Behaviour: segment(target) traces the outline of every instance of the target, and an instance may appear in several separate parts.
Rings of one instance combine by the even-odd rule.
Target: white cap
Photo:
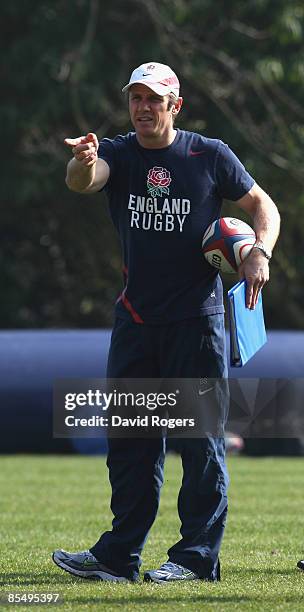
[[[161,96],[172,93],[178,98],[179,96],[179,90],[180,86],[179,81],[176,75],[169,66],[154,62],[149,62],[141,65],[132,72],[129,83],[123,87],[122,92],[127,91],[134,83],[144,84],[156,93]]]

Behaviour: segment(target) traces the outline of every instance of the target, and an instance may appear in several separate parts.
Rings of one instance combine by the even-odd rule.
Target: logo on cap
[[[147,67],[148,70],[151,70],[155,68],[155,65],[153,64],[149,64]]]

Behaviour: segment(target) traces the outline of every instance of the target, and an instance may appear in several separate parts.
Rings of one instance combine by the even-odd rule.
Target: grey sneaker
[[[199,576],[190,570],[182,566],[169,561],[166,561],[158,570],[152,570],[145,572],[144,577],[144,582],[151,582],[162,583],[180,580],[195,580],[200,579]]]
[[[111,569],[99,562],[89,550],[76,553],[72,553],[61,550],[57,550],[53,553],[52,558],[56,565],[68,572],[74,575],[84,578],[106,581],[119,582],[132,582],[128,578],[121,576]]]

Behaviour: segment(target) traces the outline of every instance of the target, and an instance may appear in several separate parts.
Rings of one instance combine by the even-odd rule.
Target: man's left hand
[[[247,308],[254,309],[257,303],[259,293],[262,288],[269,279],[269,264],[267,258],[255,247],[250,253],[243,263],[239,266],[238,270],[239,280],[246,279],[247,284],[246,297],[246,304]]]

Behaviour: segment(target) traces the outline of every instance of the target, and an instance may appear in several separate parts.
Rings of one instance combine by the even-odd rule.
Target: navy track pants
[[[107,373],[108,378],[227,378],[224,319],[223,314],[214,314],[161,326],[150,326],[117,319],[112,334]],[[141,552],[157,513],[164,476],[165,444],[164,437],[152,438],[108,438],[109,448],[107,462],[112,490],[111,507],[114,516],[111,530],[102,534],[99,540],[91,549],[96,558],[122,575],[135,579],[138,575],[141,562]],[[182,565],[197,573],[203,579],[214,581],[220,579],[219,552],[226,521],[228,476],[225,464],[225,444],[223,438],[206,437],[202,438],[184,438],[178,440],[183,470],[183,479],[178,498],[178,510],[181,523],[181,539],[168,550],[169,560]]]

